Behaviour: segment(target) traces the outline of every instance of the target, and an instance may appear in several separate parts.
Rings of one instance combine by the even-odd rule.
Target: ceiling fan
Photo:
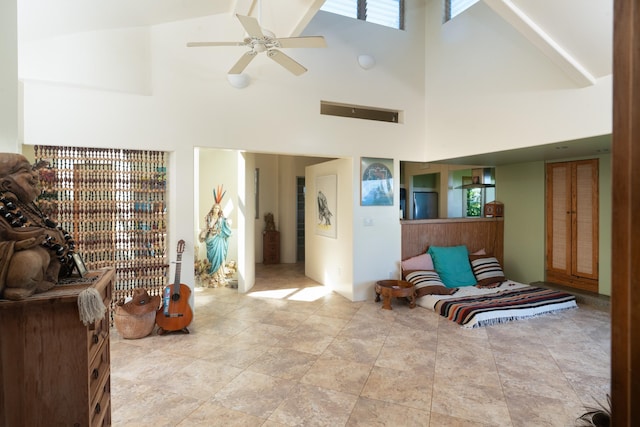
[[[267,56],[288,70],[295,75],[300,75],[308,70],[289,56],[280,51],[279,48],[313,48],[326,47],[326,43],[323,36],[290,37],[280,38],[276,38],[274,34],[267,30],[261,27],[257,19],[253,17],[235,14],[248,35],[240,42],[187,42],[187,47],[233,46],[244,46],[250,49],[242,56],[228,72],[230,74],[240,74],[260,52],[266,52]]]

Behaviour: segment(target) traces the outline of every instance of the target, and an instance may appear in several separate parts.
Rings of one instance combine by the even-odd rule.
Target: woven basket
[[[154,311],[141,315],[133,315],[129,313],[120,306],[116,306],[114,321],[115,327],[122,337],[126,339],[139,339],[147,336],[152,332],[155,325],[155,320],[156,312]]]

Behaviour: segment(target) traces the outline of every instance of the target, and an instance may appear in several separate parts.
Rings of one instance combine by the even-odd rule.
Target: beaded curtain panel
[[[121,299],[131,295],[134,288],[145,288],[150,295],[160,295],[167,282],[168,266],[166,256],[166,169],[165,152],[68,147],[34,146],[36,162],[48,162],[49,166],[39,170],[43,191],[37,202],[43,213],[53,218],[74,237],[76,244],[76,253],[80,253],[88,270],[110,267],[116,268],[116,280],[114,285],[111,311]]]

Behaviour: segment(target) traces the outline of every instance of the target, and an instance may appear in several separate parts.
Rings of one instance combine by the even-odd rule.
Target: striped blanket
[[[460,292],[451,296],[444,297],[438,296],[433,299],[433,309],[439,314],[467,328],[483,326],[536,316],[542,314],[577,307],[574,296],[564,292],[518,284],[514,282],[506,282],[495,291],[485,289],[470,292],[476,295],[460,296],[466,292]],[[466,289],[461,287],[461,291]]]

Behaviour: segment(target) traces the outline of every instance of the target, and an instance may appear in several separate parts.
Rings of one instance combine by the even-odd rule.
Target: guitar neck
[[[176,264],[175,274],[175,278],[173,286],[173,295],[178,294],[178,296],[180,292],[180,288],[181,280],[180,282],[181,268],[181,261],[182,255],[178,253]]]

